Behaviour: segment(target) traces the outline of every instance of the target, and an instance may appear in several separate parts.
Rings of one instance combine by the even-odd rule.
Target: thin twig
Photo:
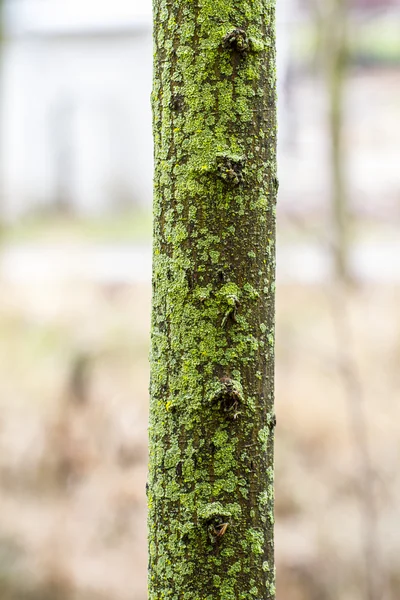
[[[332,314],[336,337],[336,350],[337,358],[335,362],[342,379],[346,395],[350,426],[352,434],[360,476],[362,493],[359,498],[362,512],[364,534],[365,534],[363,549],[364,554],[366,599],[371,600],[383,600],[386,596],[378,530],[378,524],[374,490],[374,483],[376,479],[371,459],[369,446],[367,421],[364,403],[364,395],[361,377],[355,357],[351,321],[348,309],[348,293],[349,287],[346,282],[336,281],[331,289],[327,285],[328,301]],[[336,249],[336,241],[325,237],[317,231],[310,231],[305,222],[297,216],[285,214],[286,220],[300,229],[305,230],[330,249],[333,254]]]
[[[336,337],[337,362],[346,396],[351,433],[353,438],[360,477],[361,490],[360,503],[362,514],[364,536],[365,585],[366,599],[371,600],[381,600],[384,596],[383,592],[382,567],[380,559],[379,537],[374,489],[375,475],[371,460],[368,436],[368,429],[362,382],[357,363],[355,357],[351,321],[348,309],[348,286],[341,282],[336,282],[329,296],[329,304],[331,308]]]

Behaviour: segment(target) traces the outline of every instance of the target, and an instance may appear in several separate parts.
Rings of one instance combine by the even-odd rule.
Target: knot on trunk
[[[230,510],[226,510],[220,502],[214,502],[205,505],[201,508],[198,514],[200,519],[205,523],[212,544],[218,544],[226,532],[230,524],[230,518],[232,517],[232,513]]]
[[[276,415],[274,414],[270,415],[267,415],[267,423],[270,430],[272,431],[275,429],[277,422]]]
[[[173,111],[178,112],[182,111],[184,104],[184,98],[182,94],[177,93],[173,95],[171,99],[171,107]]]
[[[214,519],[211,523],[208,524],[208,530],[211,543],[215,545],[219,543],[225,534],[227,529],[229,525],[229,522],[224,522],[222,517]]]
[[[250,44],[246,31],[240,28],[236,28],[225,36],[223,42],[223,47],[226,49],[230,49],[244,56],[245,56],[248,51],[250,47]]]
[[[236,420],[240,414],[240,407],[243,401],[243,393],[240,383],[228,377],[222,377],[217,384],[217,388],[212,395],[212,402],[217,405],[232,419]]]
[[[217,169],[221,178],[227,183],[232,186],[238,186],[243,180],[243,175],[244,161],[242,158],[223,155],[217,156]]]

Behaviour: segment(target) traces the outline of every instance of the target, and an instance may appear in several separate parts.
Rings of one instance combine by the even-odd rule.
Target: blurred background
[[[152,53],[150,0],[3,0],[1,21],[0,138],[0,600],[145,600],[147,568],[145,483],[147,458],[148,359],[150,308],[152,159],[150,97]],[[277,281],[277,339],[276,544],[279,600],[393,600],[400,597],[400,212],[400,2],[396,0],[278,0],[279,132],[279,181]]]

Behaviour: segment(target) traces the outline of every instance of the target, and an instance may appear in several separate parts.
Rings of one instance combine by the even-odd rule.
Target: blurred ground
[[[63,287],[3,288],[0,304],[0,386],[1,410],[0,433],[0,483],[1,487],[0,522],[0,598],[32,598],[66,599],[73,598],[103,598],[128,599],[145,597],[147,571],[145,493],[147,454],[146,448],[148,367],[149,287],[127,288],[82,286],[71,284]],[[45,592],[49,586],[60,586],[60,592]]]
[[[28,262],[24,277],[12,278],[16,268],[3,269],[10,247],[49,242],[49,228],[16,228],[5,233],[0,280],[0,599],[10,600],[145,600],[147,567],[145,491],[150,286],[147,275],[126,281],[123,277],[100,277],[89,280],[79,273],[56,276],[62,262],[52,264],[53,277],[33,276]],[[319,279],[280,277],[277,293],[277,353],[276,532],[278,591],[279,600],[360,600],[367,597],[365,571],[371,568],[371,551],[382,598],[393,599],[400,597],[399,461],[400,445],[399,427],[400,289],[397,283],[381,283],[365,277],[344,294],[331,286],[328,267]],[[389,240],[397,241],[400,193],[397,159],[399,105],[393,92],[400,78],[394,70],[375,77],[354,73],[363,80],[349,95],[354,121],[349,118],[352,205],[355,243],[368,242],[372,259]],[[293,244],[324,247],[329,218],[328,177],[324,170],[323,103],[311,80],[297,87],[301,110],[293,147],[282,159],[279,240],[283,252]],[[71,228],[56,244],[64,257],[80,241],[91,247],[86,230],[69,221]],[[103,236],[101,227],[94,227],[96,241],[143,242],[147,236],[130,237],[128,225],[115,224],[113,237]],[[365,423],[372,465],[358,443],[360,422]],[[100,257],[100,274],[105,264]]]
[[[149,302],[150,286],[69,286],[36,289],[3,287],[0,305],[0,386],[1,410],[0,433],[0,597],[4,599],[88,599],[143,600],[146,596],[146,553],[145,504]],[[338,350],[333,304],[338,299],[330,290],[315,286],[281,285],[277,297],[277,405],[276,480],[277,484],[276,529],[278,592],[281,599],[363,598],[364,573],[363,467],[354,438],[349,402],[340,366],[349,348]],[[398,517],[400,433],[397,425],[400,346],[400,289],[388,286],[355,288],[348,298],[348,321],[356,370],[354,377],[360,377],[375,479],[371,484],[379,514],[379,536],[374,542],[395,599],[399,595],[400,543]]]

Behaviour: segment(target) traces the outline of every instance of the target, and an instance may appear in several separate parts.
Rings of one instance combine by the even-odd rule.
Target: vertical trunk
[[[328,20],[326,24],[327,37],[328,87],[330,110],[329,123],[331,143],[331,170],[332,202],[335,236],[335,261],[336,275],[344,281],[349,280],[349,226],[348,201],[345,177],[345,166],[346,162],[343,135],[345,76],[347,68],[347,45],[346,0],[331,0],[331,9],[328,13]]]
[[[3,121],[4,123],[3,107],[4,71],[3,65],[4,51],[4,13],[5,9],[4,4],[4,0],[0,0],[0,136],[3,132]],[[0,167],[0,241],[1,243],[4,232],[4,208],[3,204],[4,196],[3,198],[4,190],[3,169]],[[0,148],[0,164],[3,164],[2,160],[3,158],[2,150]]]
[[[274,0],[154,0],[155,65],[153,93],[155,168],[154,228],[149,487],[149,599],[203,600],[270,599],[275,597],[273,549],[273,449],[274,306],[276,163]]]

